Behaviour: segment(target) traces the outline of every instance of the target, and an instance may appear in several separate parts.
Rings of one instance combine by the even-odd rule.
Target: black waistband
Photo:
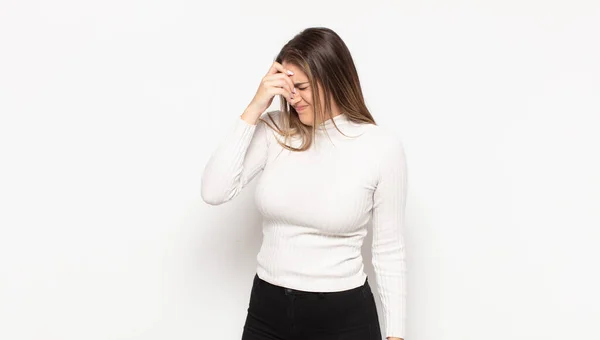
[[[259,288],[266,287],[270,289],[278,290],[287,295],[309,295],[330,296],[345,295],[354,293],[358,291],[366,292],[370,291],[370,287],[368,283],[368,277],[366,278],[364,283],[360,286],[351,289],[340,291],[326,292],[304,291],[276,285],[266,281],[262,279],[255,273],[254,280],[254,284],[258,286]]]

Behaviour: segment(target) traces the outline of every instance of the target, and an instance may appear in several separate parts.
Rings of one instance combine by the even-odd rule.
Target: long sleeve
[[[248,183],[263,170],[267,160],[269,140],[267,132],[268,128],[263,121],[259,120],[256,125],[250,124],[239,116],[235,118],[234,124],[228,134],[224,135],[218,147],[213,153],[204,169],[201,180],[201,197],[207,204],[218,205],[229,201],[236,197]]]
[[[382,305],[385,324],[385,336],[405,338],[406,304],[406,273],[404,233],[404,221],[407,186],[407,169],[405,155],[402,142],[396,138],[387,145],[380,165],[379,180],[373,196],[372,223],[373,227],[372,258],[378,290]]]

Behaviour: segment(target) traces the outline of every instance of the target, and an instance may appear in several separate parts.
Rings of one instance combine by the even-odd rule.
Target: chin
[[[301,112],[303,113],[298,113],[298,116],[301,122],[306,125],[312,126],[312,113],[310,112]]]
[[[312,126],[312,121],[310,121],[305,118],[302,117],[305,115],[300,114],[299,117],[300,121],[305,125],[310,126]]]

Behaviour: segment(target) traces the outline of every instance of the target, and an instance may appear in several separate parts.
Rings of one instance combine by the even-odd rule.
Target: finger
[[[284,74],[280,73],[275,76],[277,76],[286,83],[284,84],[286,85],[289,92],[292,93],[292,98],[294,97],[295,93],[295,88],[292,79],[290,78],[291,77]]]
[[[287,83],[289,87],[289,91],[293,93],[294,94],[296,94],[296,90],[293,82],[290,76],[284,75],[282,73],[282,79],[284,79]]]
[[[293,99],[292,94],[291,92],[287,90],[287,88],[281,86],[286,84],[282,80],[274,79],[275,80],[266,81],[265,84],[266,85],[268,89],[268,93],[271,95],[281,95],[285,97],[289,102]]]
[[[289,75],[293,75],[294,73],[290,70],[284,68],[283,65],[282,65],[276,61],[274,61],[271,67],[267,73],[266,75],[270,75],[275,74],[279,72]]]
[[[284,87],[287,91],[291,93],[293,99],[294,96],[293,89],[294,89],[293,84],[293,83],[289,77],[281,73],[277,73],[279,74],[268,76],[268,81],[272,82],[273,86]]]

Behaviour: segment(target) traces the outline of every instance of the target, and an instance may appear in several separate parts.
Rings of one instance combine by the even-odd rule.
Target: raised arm
[[[285,68],[275,60],[266,74],[262,79],[254,97],[242,115],[236,118],[231,129],[223,138],[218,148],[214,151],[203,172],[201,183],[201,197],[207,204],[218,205],[234,199],[250,181],[263,170],[267,160],[269,141],[269,127],[259,118],[268,119],[265,112],[271,104],[274,96],[279,95],[290,103],[294,96],[295,90],[294,85],[290,77],[294,72]]]
[[[259,119],[255,125],[240,116],[235,118],[231,128],[223,137],[218,147],[213,153],[205,167],[201,179],[201,197],[207,204],[218,205],[229,201],[236,197],[263,169],[266,163],[269,144],[269,127]],[[262,118],[268,119],[264,113]]]
[[[404,226],[405,207],[407,188],[407,170],[404,150],[401,141],[395,137],[385,148],[380,164],[379,181],[373,196],[374,200],[372,214],[373,235],[372,242],[372,260],[379,294],[383,309],[383,316],[385,323],[385,337],[390,338],[405,338],[406,302],[406,265],[405,261]]]

